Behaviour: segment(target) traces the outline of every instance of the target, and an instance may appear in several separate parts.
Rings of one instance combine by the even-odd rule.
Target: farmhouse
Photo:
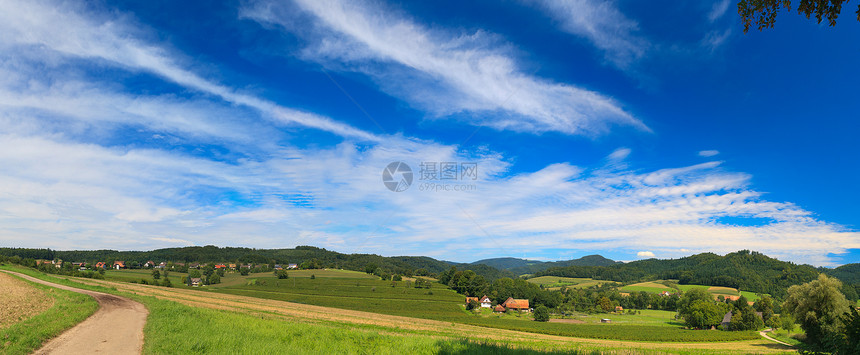
[[[191,286],[194,287],[198,287],[200,286],[202,281],[201,278],[191,278]]]
[[[492,308],[492,302],[489,298],[488,296],[484,295],[480,300],[479,302],[482,308]]]
[[[106,263],[104,262],[98,262],[95,264],[95,268],[97,268],[104,269],[106,265]]]
[[[501,304],[507,309],[511,309],[521,311],[528,311],[530,307],[529,306],[529,299],[514,299],[510,297],[505,301]]]
[[[740,297],[741,296],[727,295],[723,295],[726,301],[737,301]]]
[[[113,266],[116,270],[118,270],[122,268],[126,268],[125,263],[124,261],[114,261]]]
[[[215,269],[226,269],[227,266],[223,264],[217,264],[216,266],[215,264]]]
[[[494,312],[503,313],[506,311],[505,307],[500,304],[499,304],[495,306],[493,310]]]
[[[151,261],[147,261],[143,266],[146,268],[151,268],[155,266],[155,264],[154,262],[150,260]]]
[[[480,302],[478,297],[467,297],[465,298],[465,302],[468,306],[469,303],[473,301],[477,303],[481,303]]]
[[[615,309],[616,312],[623,312],[624,310],[622,306],[616,306]]]
[[[298,265],[294,263],[290,263],[289,265],[288,263],[287,269],[295,269],[299,266]]]
[[[231,270],[235,270],[236,268],[236,264],[230,264],[228,265]]]

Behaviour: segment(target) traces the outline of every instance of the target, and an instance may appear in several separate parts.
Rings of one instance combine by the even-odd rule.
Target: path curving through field
[[[15,272],[2,270],[9,273],[27,280],[57,288],[92,296],[99,304],[99,309],[87,319],[50,340],[33,354],[91,354],[95,353],[112,354],[141,354],[144,337],[143,330],[149,311],[140,303],[123,297],[56,284]]]
[[[761,336],[762,336],[767,339],[777,343],[791,347],[793,347],[792,345],[782,341],[776,339],[769,336],[767,333],[774,331],[770,328],[764,330],[759,332]]]

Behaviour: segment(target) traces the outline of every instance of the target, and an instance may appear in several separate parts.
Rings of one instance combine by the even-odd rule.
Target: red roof
[[[480,300],[481,303],[491,303],[491,301],[488,296],[484,295]]]
[[[215,265],[216,270],[217,269],[222,268],[226,268],[226,265],[222,264],[217,264],[219,265]]]
[[[503,304],[504,307],[512,309],[529,309],[529,300],[527,299],[518,299],[508,298]]]
[[[497,312],[505,312],[505,307],[500,304],[496,306],[495,305],[494,311]]]

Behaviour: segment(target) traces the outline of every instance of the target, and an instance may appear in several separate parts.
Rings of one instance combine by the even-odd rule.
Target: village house
[[[502,303],[503,307],[510,310],[510,309],[520,311],[529,311],[530,307],[529,306],[529,299],[514,299],[509,297],[506,301]]]
[[[492,302],[490,298],[488,296],[484,295],[479,301],[481,307],[484,308],[492,308]]]
[[[281,270],[283,269],[281,265],[277,264],[275,264],[274,267],[275,270]]]
[[[200,286],[202,282],[201,278],[191,278],[191,286],[194,287],[198,287]]]
[[[236,264],[230,264],[228,265],[231,270],[236,270]]]
[[[494,312],[503,313],[506,311],[505,307],[500,304],[499,304],[495,306],[493,310]]]
[[[98,262],[95,264],[95,268],[100,269],[105,269],[106,265],[106,263],[104,262]]]
[[[160,262],[156,267],[156,268],[163,269],[166,267],[166,263],[164,262]]]
[[[294,263],[290,263],[287,268],[290,269],[295,269],[299,266],[298,265]]]
[[[475,303],[479,303],[479,298],[477,297],[466,297],[465,300],[466,305],[467,305],[471,302],[474,301]]]
[[[122,268],[126,268],[125,263],[124,261],[114,261],[113,266],[116,270],[120,270]]]
[[[143,266],[146,268],[151,268],[155,267],[155,263],[154,262],[150,260],[150,261],[145,262]]]
[[[225,269],[227,266],[223,264],[217,264],[216,266],[215,264],[215,269]]]
[[[194,262],[196,263],[190,263],[188,266],[188,268],[192,268],[199,269],[200,265],[201,264]],[[181,264],[176,264],[179,265]]]
[[[616,306],[615,308],[615,312],[623,312],[624,310],[622,306]]]

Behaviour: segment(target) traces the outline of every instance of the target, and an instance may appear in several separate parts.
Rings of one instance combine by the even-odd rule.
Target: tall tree
[[[740,0],[738,3],[738,12],[744,24],[744,32],[745,34],[753,23],[760,30],[773,27],[775,24],[777,13],[783,8],[790,13],[792,0]],[[835,26],[837,19],[841,12],[843,3],[847,2],[847,0],[800,0],[797,9],[798,14],[804,15],[809,19],[814,15],[819,24],[826,19],[830,26]],[[858,21],[860,21],[860,5],[858,5],[857,16]]]
[[[839,280],[820,274],[817,279],[804,284],[791,286],[788,290],[788,297],[782,306],[783,310],[794,315],[806,333],[808,341],[824,350],[833,350],[834,345],[840,342],[844,325],[842,318],[843,314],[849,310],[849,303],[840,291],[842,285]]]

